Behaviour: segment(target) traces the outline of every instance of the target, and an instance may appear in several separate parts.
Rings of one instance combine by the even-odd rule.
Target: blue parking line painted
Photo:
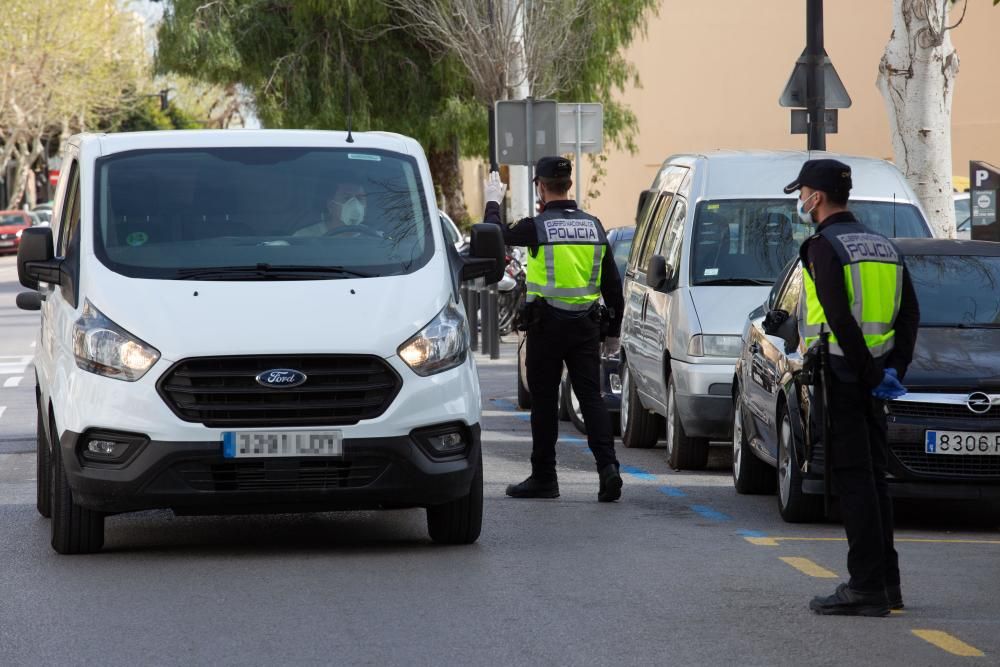
[[[568,435],[563,435],[559,437],[559,440],[566,442],[573,443],[586,443],[585,439],[581,437]]]
[[[692,505],[688,508],[705,518],[717,521],[727,521],[731,520],[731,517],[715,510],[707,506],[701,505]]]
[[[639,468],[631,466],[620,466],[620,471],[633,476],[639,479],[646,480],[655,481],[656,476]]]
[[[657,489],[662,493],[670,497],[686,497],[687,494],[681,490],[677,488],[668,486],[664,486]]]
[[[760,531],[744,529],[737,531],[737,534],[744,537],[750,537],[761,538],[766,537],[766,534]]]
[[[509,400],[503,399],[491,399],[492,402],[498,407],[505,410],[515,411],[519,410],[518,406],[513,402]]]

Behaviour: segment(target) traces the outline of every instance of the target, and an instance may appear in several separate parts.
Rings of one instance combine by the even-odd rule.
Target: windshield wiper
[[[694,286],[746,286],[750,285],[757,286],[769,286],[773,285],[773,281],[769,281],[750,278],[722,278],[697,282]]]
[[[311,266],[305,265],[273,265],[265,263],[259,263],[255,265],[239,266],[203,267],[177,270],[176,279],[189,280],[195,279],[206,280],[232,280],[251,279],[260,277],[278,279],[289,277],[302,278],[309,276],[344,276],[362,278],[376,277],[378,275],[350,269],[340,266],[318,265]]]

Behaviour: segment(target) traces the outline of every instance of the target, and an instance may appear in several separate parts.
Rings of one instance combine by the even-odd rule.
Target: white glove
[[[495,202],[499,204],[503,202],[507,186],[501,180],[499,172],[493,171],[489,175],[483,184],[484,190],[484,197],[487,202]]]
[[[603,343],[602,354],[604,358],[617,356],[620,350],[620,338],[616,337],[606,337]]]

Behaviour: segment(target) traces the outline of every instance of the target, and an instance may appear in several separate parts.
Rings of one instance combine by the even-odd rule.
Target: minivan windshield
[[[782,269],[797,253],[802,242],[816,231],[816,225],[802,223],[796,215],[796,199],[738,199],[700,202],[696,210],[691,247],[691,285],[771,285]],[[931,237],[930,232],[918,209],[910,204],[854,200],[847,205],[858,219],[874,231],[889,237]]]
[[[97,161],[95,246],[99,259],[114,271],[132,277],[169,279],[240,280],[317,279],[408,274],[427,263],[433,251],[431,224],[416,161],[406,155],[370,149],[341,149],[253,147],[132,151],[113,155]]]
[[[972,326],[1000,327],[1000,257],[982,256],[910,255],[904,258],[920,305],[920,326]]]

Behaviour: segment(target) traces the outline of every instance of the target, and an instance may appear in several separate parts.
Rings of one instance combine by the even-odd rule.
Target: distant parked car
[[[971,240],[971,220],[970,194],[967,191],[962,193],[954,193],[953,198],[955,210],[956,226],[956,237],[960,239]]]
[[[921,322],[913,361],[903,381],[909,392],[898,400],[887,402],[890,492],[897,497],[1000,500],[1000,302],[996,297],[1000,278],[1000,244],[982,241],[900,239],[895,242],[904,257],[920,303]],[[771,493],[777,484],[779,513],[788,522],[818,520],[822,513],[824,442],[810,419],[812,388],[801,384],[796,377],[805,350],[796,330],[795,312],[802,286],[802,268],[795,260],[772,290],[766,304],[750,314],[743,336],[743,346],[734,377],[733,478],[739,493]],[[766,313],[779,310],[791,314],[777,330],[764,325]]]
[[[17,254],[23,230],[33,226],[33,219],[27,212],[20,210],[5,210],[0,212],[0,254]]]
[[[612,420],[613,432],[618,433],[621,392],[621,384],[619,376],[619,356],[617,354],[601,358],[601,391]],[[580,432],[585,434],[586,430],[579,403],[572,389],[568,374],[564,372],[562,383],[560,387],[559,410],[561,419],[571,421]],[[635,230],[633,226],[614,228],[608,231],[608,240],[613,252],[620,277],[624,277],[624,271]],[[525,409],[530,408],[530,394],[527,385],[524,357],[525,339],[523,334],[519,340],[518,353],[518,405]]]

